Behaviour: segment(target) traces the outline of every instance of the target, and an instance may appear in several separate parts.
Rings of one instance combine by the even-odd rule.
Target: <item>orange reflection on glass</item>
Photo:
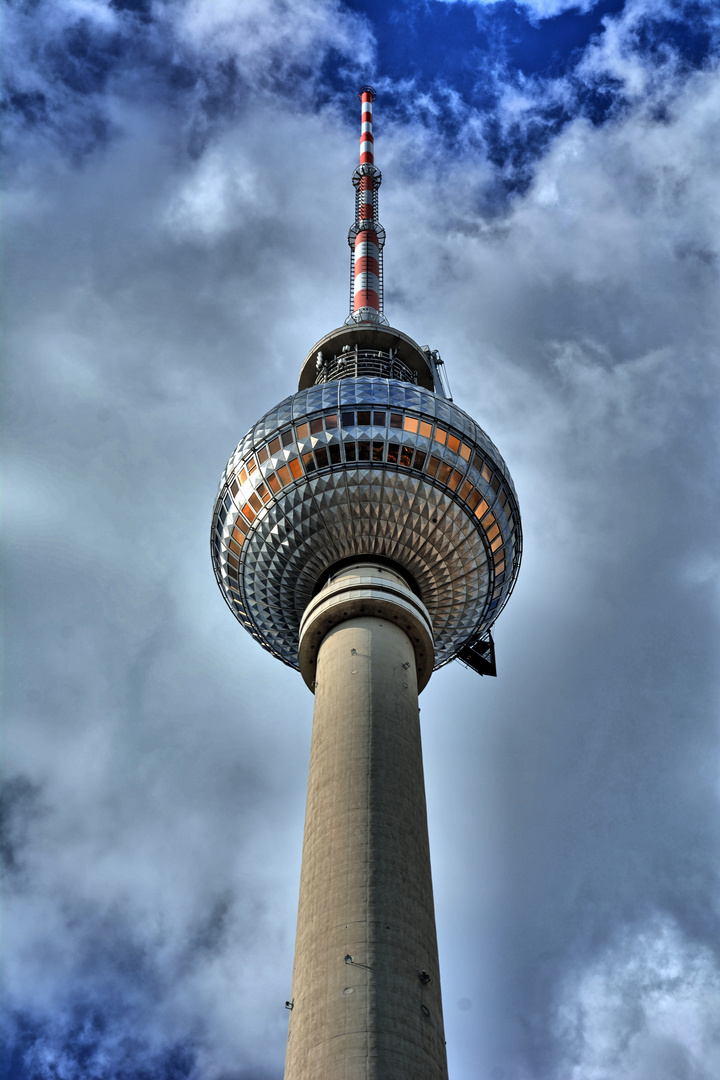
[[[448,485],[453,491],[456,490],[459,484],[462,479],[462,474],[456,470],[453,471],[448,481]]]
[[[268,448],[265,446],[260,449],[258,453],[258,460],[261,465],[267,459],[269,455]]]
[[[277,475],[280,481],[283,486],[289,483],[291,479],[290,473],[288,468],[285,464],[278,469]]]
[[[280,483],[276,475],[273,473],[266,478],[268,484],[273,492],[276,493],[280,490]]]
[[[255,511],[260,511],[262,504],[256,493],[252,493],[250,496],[249,501]]]
[[[254,458],[253,458],[248,461],[247,466],[248,475],[251,475],[255,471],[257,467],[257,463]]]
[[[502,536],[498,535],[494,542],[491,545],[491,550],[496,551],[502,544]]]
[[[418,419],[412,417],[406,416],[404,419],[404,430],[413,433],[418,433],[419,423]]]
[[[300,462],[298,458],[294,458],[288,462],[288,466],[292,475],[294,479],[299,479],[302,474],[302,470]]]
[[[446,441],[447,437],[447,432],[441,428],[439,426],[436,430],[434,437],[436,441],[442,445],[444,445]]]
[[[452,470],[450,465],[446,463],[442,463],[439,470],[438,469],[437,478],[443,483],[447,482],[447,480]]]
[[[236,554],[240,555],[240,544],[233,539],[231,539],[229,543],[230,549],[233,550]]]
[[[465,460],[469,460],[471,452],[471,448],[467,444],[463,443],[460,448],[460,454]]]
[[[298,425],[296,430],[298,438],[306,438],[309,434],[309,426],[307,422]]]
[[[488,505],[484,499],[481,499],[480,503],[477,508],[474,512],[476,517],[480,520],[488,509]]]
[[[281,446],[280,437],[275,437],[269,444],[269,450],[271,454],[279,453]]]
[[[452,451],[458,453],[460,445],[460,440],[451,434],[448,437],[447,445]]]
[[[473,489],[473,486],[470,481],[465,481],[462,488],[460,492],[460,498],[467,502],[468,496]]]
[[[242,513],[247,519],[251,524],[255,518],[255,514],[249,503],[246,503],[242,508]]]
[[[241,484],[245,483],[247,479],[247,472],[245,468],[242,468],[239,474],[239,479]]]
[[[427,467],[427,471],[430,475],[435,476],[438,468],[440,464],[440,459],[434,456],[430,456]]]
[[[424,421],[421,421],[419,429],[420,435],[427,438],[430,438],[432,433],[432,425]]]

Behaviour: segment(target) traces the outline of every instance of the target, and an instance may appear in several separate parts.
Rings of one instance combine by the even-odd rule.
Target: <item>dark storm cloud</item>
[[[357,118],[337,89],[356,60],[372,63],[370,29],[338,4],[113,6],[79,2],[12,8],[13,76],[18,92],[43,95],[46,110],[18,106],[6,179],[7,263],[6,609],[9,622],[4,849],[10,870],[5,902],[5,984],[13,1067],[18,1077],[268,1079],[282,1074],[312,700],[292,672],[279,666],[236,627],[216,592],[207,551],[212,497],[227,456],[256,417],[289,392],[305,351],[344,316]],[[569,117],[536,148],[524,191],[486,216],[487,192],[506,175],[484,148],[485,113],[450,85],[411,117],[391,112],[392,95],[411,102],[417,83],[380,81],[377,130],[390,320],[445,355],[456,399],[499,444],[517,483],[525,525],[525,557],[518,587],[496,631],[500,678],[482,681],[456,664],[434,676],[422,705],[448,1044],[454,1080],[655,1080],[666,1075],[708,1080],[718,1072],[718,796],[716,527],[717,335],[714,310],[719,244],[715,186],[720,98],[716,66],[688,73],[670,49],[645,49],[639,29],[653,12],[629,4],[561,75],[522,83],[497,71],[496,123],[520,141],[555,99]],[[577,79],[618,84],[624,107],[598,126],[577,105]],[[105,117],[107,135],[80,146],[93,116]],[[457,136],[450,156],[441,136],[452,112]],[[322,101],[307,109],[309,69]],[[49,41],[76,42],[60,59]]]
[[[6,880],[13,878],[21,872],[22,864],[22,852],[27,843],[27,832],[34,817],[39,813],[38,798],[38,788],[24,776],[14,776],[6,782],[0,795],[0,858],[3,868],[3,874]]]

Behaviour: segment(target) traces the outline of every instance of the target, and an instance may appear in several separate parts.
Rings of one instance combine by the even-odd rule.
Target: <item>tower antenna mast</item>
[[[355,220],[348,231],[348,241],[351,251],[351,283],[350,312],[347,324],[373,322],[388,325],[384,313],[383,282],[383,252],[385,232],[378,219],[378,190],[382,181],[382,174],[374,163],[373,104],[376,94],[372,86],[364,85],[358,94],[361,105],[361,127],[359,165],[353,173],[352,180],[355,190]]]

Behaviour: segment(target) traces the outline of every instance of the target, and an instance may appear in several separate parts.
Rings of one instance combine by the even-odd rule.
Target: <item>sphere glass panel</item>
[[[215,575],[229,607],[249,632],[272,653],[296,669],[299,623],[319,578],[334,564],[351,557],[378,555],[402,564],[414,578],[433,622],[436,668],[454,658],[464,645],[491,626],[510,595],[518,571],[522,547],[521,526],[514,486],[500,453],[483,430],[456,405],[421,387],[392,379],[363,376],[313,386],[286,399],[259,420],[237,446],[222,477],[213,515],[211,542]]]

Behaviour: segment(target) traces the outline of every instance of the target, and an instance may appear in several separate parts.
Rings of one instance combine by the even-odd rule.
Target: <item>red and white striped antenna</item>
[[[353,174],[352,180],[355,190],[355,221],[348,232],[348,240],[351,250],[351,290],[349,324],[368,322],[387,324],[383,309],[383,270],[382,255],[386,232],[378,222],[378,190],[382,180],[381,171],[374,165],[374,142],[372,130],[372,107],[376,95],[372,86],[363,86],[357,95],[361,103],[360,163]]]

